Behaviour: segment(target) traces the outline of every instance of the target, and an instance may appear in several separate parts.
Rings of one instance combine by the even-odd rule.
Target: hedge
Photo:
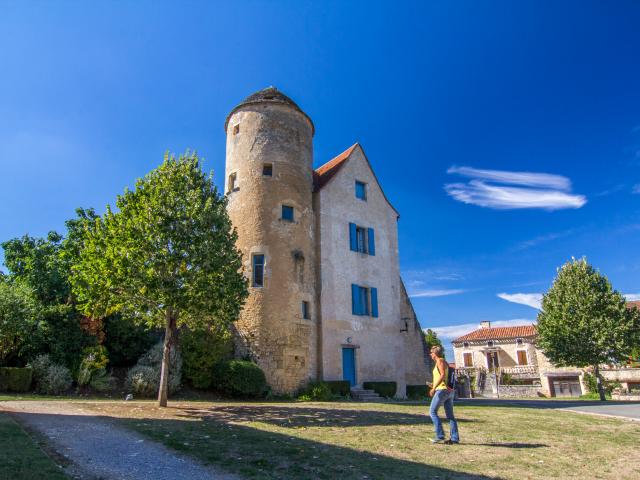
[[[387,398],[391,398],[395,396],[397,389],[397,382],[363,382],[363,388],[367,390],[373,390],[381,396]]]
[[[422,399],[427,397],[428,390],[426,385],[422,384],[423,385],[406,385],[406,394],[407,398],[412,399]]]
[[[345,397],[350,395],[350,382],[346,380],[341,381],[327,381],[325,382],[329,387],[333,395],[339,395]]]
[[[252,362],[243,360],[230,360],[232,361],[220,362],[214,366],[213,381],[218,390],[235,397],[258,397],[263,395],[266,391],[267,385],[265,375],[258,365]]]
[[[32,368],[0,367],[0,391],[21,392],[25,392],[29,391],[32,381]]]

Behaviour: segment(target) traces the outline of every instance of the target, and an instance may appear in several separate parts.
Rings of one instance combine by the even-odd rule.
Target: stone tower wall
[[[244,268],[250,282],[250,294],[236,326],[242,340],[241,346],[263,369],[274,393],[292,393],[309,379],[316,377],[317,331],[317,311],[315,303],[315,273],[314,218],[312,206],[313,128],[309,119],[292,105],[265,103],[242,104],[230,115],[227,126],[225,190],[228,196],[228,211],[232,222],[238,233],[238,246],[243,255]],[[264,287],[251,287],[253,254],[265,254]],[[294,222],[289,222],[281,218],[283,204],[294,208]],[[311,319],[304,319],[302,313],[302,301],[309,302]],[[263,164],[272,164],[272,176],[263,175]],[[229,192],[229,177],[235,173],[235,189]]]

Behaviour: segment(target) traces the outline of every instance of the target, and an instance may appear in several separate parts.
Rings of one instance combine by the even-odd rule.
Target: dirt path
[[[204,466],[192,459],[178,454],[158,444],[116,425],[113,421],[103,417],[96,417],[94,412],[69,402],[10,401],[0,403],[0,411],[8,412],[30,429],[35,430],[45,436],[53,450],[73,463],[67,470],[73,477],[85,479],[116,480],[150,479],[159,480],[198,480],[203,479],[226,480],[239,480],[238,476],[225,473],[210,467]]]

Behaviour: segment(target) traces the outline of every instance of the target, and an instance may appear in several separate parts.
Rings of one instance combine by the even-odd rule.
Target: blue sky
[[[401,268],[422,325],[452,336],[484,320],[504,323],[536,320],[535,298],[550,286],[557,267],[572,257],[585,257],[611,279],[615,288],[631,297],[640,295],[640,28],[640,3],[631,1],[603,2],[384,2],[0,2],[0,240],[25,235],[43,236],[50,230],[60,231],[77,206],[104,209],[122,190],[161,162],[164,152],[195,149],[206,159],[205,168],[224,172],[224,118],[234,105],[252,92],[273,84],[294,99],[315,122],[315,165],[319,166],[357,141],[362,144],[391,202],[402,213],[399,225]]]

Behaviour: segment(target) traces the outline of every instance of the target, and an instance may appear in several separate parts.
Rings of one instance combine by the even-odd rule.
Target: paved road
[[[28,427],[42,433],[56,452],[74,463],[66,471],[74,478],[108,480],[128,480],[143,479],[166,480],[239,480],[237,476],[228,474],[200,464],[194,460],[171,451],[163,446],[116,425],[111,421],[104,418],[96,417],[94,413],[84,411],[74,403],[25,401],[0,402],[0,411],[9,412]]]
[[[596,401],[560,400],[521,400],[499,399],[460,399],[455,402],[460,405],[491,405],[509,407],[553,409],[607,416],[613,416],[633,420],[640,421],[640,402],[630,402],[608,401],[604,402]]]

